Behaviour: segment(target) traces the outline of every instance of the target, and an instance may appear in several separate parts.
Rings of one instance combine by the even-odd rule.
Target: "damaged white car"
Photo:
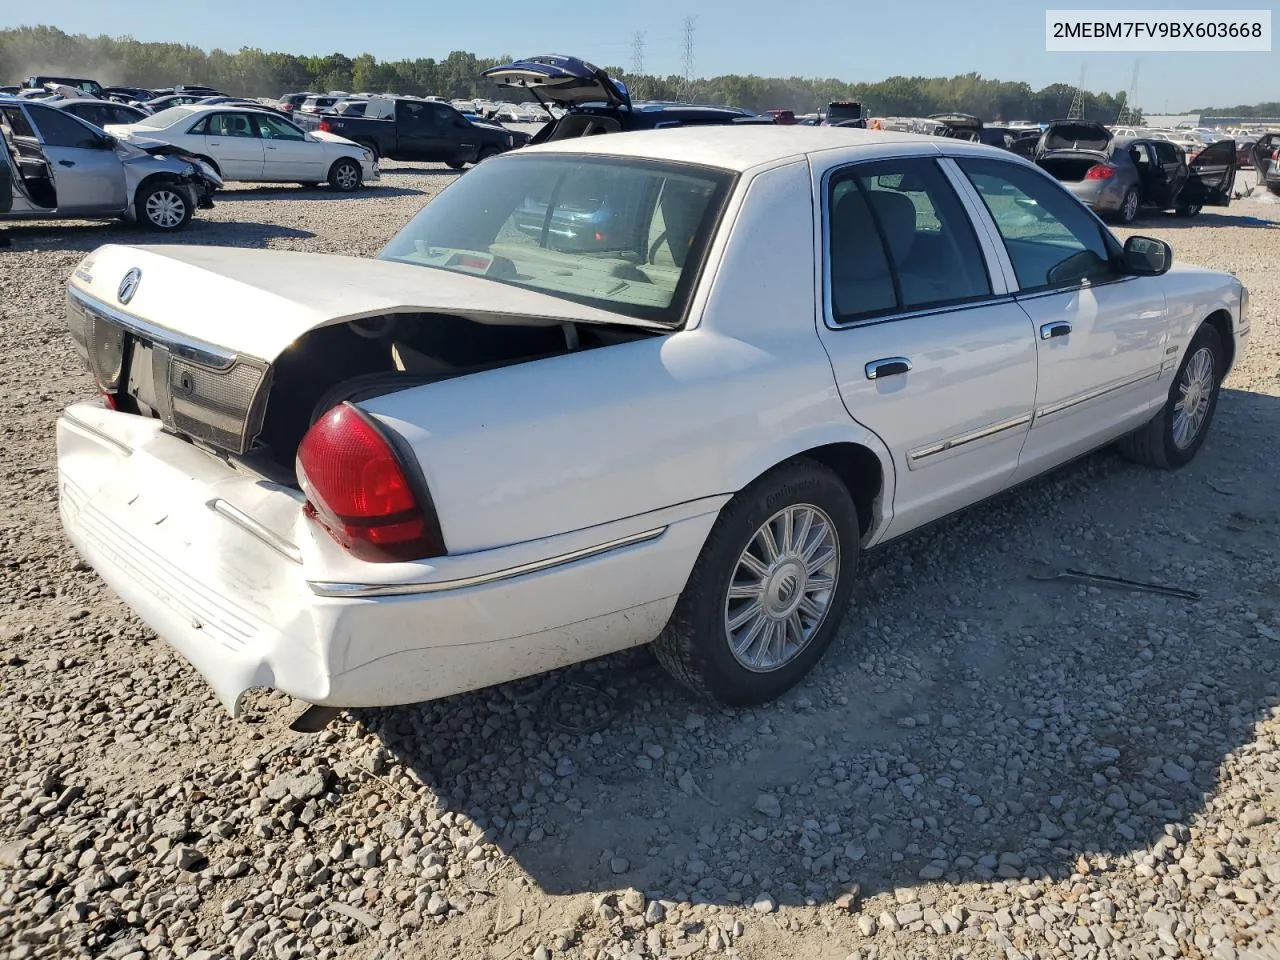
[[[849,129],[709,127],[566,140],[492,159],[446,188],[373,259],[207,247],[102,247],[86,258],[68,284],[70,329],[104,396],[66,409],[57,426],[62,519],[73,544],[135,611],[194,665],[233,712],[247,689],[271,686],[313,705],[312,720],[335,707],[408,703],[472,690],[649,642],[682,683],[731,705],[768,701],[801,680],[832,642],[855,585],[859,553],[1117,439],[1128,456],[1163,468],[1186,464],[1205,441],[1223,378],[1248,341],[1248,293],[1234,276],[1178,265],[1164,242],[1136,236],[1124,244],[1045,172],[1005,151],[957,141]]]
[[[124,218],[159,231],[174,231],[187,226],[197,208],[212,208],[212,194],[223,182],[213,169],[179,148],[149,141],[126,143],[61,108],[0,95],[0,219],[27,220]]]

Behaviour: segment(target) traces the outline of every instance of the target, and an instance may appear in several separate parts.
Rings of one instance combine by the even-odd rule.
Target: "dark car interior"
[[[6,150],[6,158],[18,174],[15,183],[34,205],[54,210],[57,205],[56,192],[50,167],[40,145],[39,140],[22,111],[15,107],[0,107],[0,133],[3,137]]]

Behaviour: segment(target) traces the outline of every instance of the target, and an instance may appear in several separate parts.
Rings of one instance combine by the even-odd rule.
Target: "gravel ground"
[[[1191,222],[1154,218],[1138,228],[1170,239],[1179,258],[1237,272],[1253,290],[1253,346],[1229,379],[1209,441],[1194,464],[1179,473],[1147,472],[1106,451],[870,556],[840,639],[808,682],[768,709],[723,711],[689,699],[641,651],[417,708],[353,712],[314,737],[287,731],[297,706],[273,694],[254,697],[244,722],[231,721],[193,671],[137,621],[76,558],[58,530],[52,425],[61,407],[91,392],[60,321],[62,285],[78,257],[101,243],[154,239],[115,225],[22,225],[0,257],[0,382],[9,412],[0,426],[0,641],[0,956],[144,958],[452,957],[479,960],[728,956],[828,960],[904,957],[1239,958],[1280,943],[1280,500],[1280,222],[1280,205],[1248,198]],[[181,240],[369,255],[453,175],[442,170],[389,163],[381,185],[354,198],[295,188],[230,190]],[[1172,584],[1201,592],[1200,602],[1027,579],[1064,566]]]

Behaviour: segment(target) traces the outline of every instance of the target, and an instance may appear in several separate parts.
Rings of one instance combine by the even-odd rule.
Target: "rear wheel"
[[[475,162],[478,164],[496,155],[501,152],[497,147],[491,146],[487,146],[480,151]]]
[[[1125,457],[1136,462],[1164,469],[1178,468],[1190,462],[1204,442],[1215,411],[1224,370],[1224,352],[1220,335],[1214,327],[1204,324],[1196,333],[1173,380],[1166,403],[1155,417],[1141,428],[1118,441],[1118,448]]]
[[[361,186],[362,180],[362,172],[360,166],[353,159],[343,158],[334,163],[329,173],[328,182],[335,189],[342,192],[353,192]]]
[[[454,160],[446,161],[446,166],[454,170],[461,170],[465,165],[465,161]]]
[[[1120,206],[1119,213],[1119,218],[1122,223],[1129,224],[1133,222],[1137,217],[1140,204],[1140,198],[1137,189],[1131,187],[1125,193]]]
[[[1280,183],[1271,183],[1267,184],[1267,188],[1272,194],[1276,195],[1280,195]]]
[[[135,198],[135,215],[138,222],[152,229],[166,232],[180,229],[189,223],[193,214],[192,205],[186,193],[172,183],[161,182],[143,186]]]
[[[730,705],[751,705],[773,700],[800,681],[812,668],[835,637],[852,589],[860,547],[856,508],[844,484],[828,468],[807,459],[797,459],[778,466],[735,496],[717,518],[668,623],[653,647],[659,660],[676,679],[697,693]]]
[[[1199,204],[1189,204],[1179,206],[1175,209],[1178,216],[1187,218],[1197,216],[1201,211],[1203,207]]]

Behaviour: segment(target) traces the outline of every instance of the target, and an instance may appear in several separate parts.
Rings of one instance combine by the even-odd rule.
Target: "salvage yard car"
[[[197,208],[212,208],[212,194],[223,183],[214,170],[179,149],[153,142],[127,143],[55,106],[0,95],[0,137],[4,147],[0,162],[0,188],[8,195],[0,200],[0,219],[76,219],[123,218],[160,231],[172,231],[187,226]]]
[[[253,182],[295,182],[312,186],[326,181],[336,191],[351,192],[380,177],[377,162],[371,151],[346,139],[323,132],[307,133],[283,117],[251,107],[231,105],[195,106],[172,107],[131,124],[108,126],[107,133],[126,139],[138,138],[174,144],[191,152],[213,167],[223,179]]]
[[[1200,151],[1190,160],[1181,146],[1167,139],[1118,137],[1096,121],[1070,120],[1050,123],[1037,143],[1033,155],[1035,162],[1055,177],[1093,211],[1127,224],[1132,222],[1143,208],[1175,211],[1182,216],[1195,216],[1205,206],[1229,206],[1236,168],[1235,140],[1223,140]]]
[[[1164,469],[1189,463],[1206,440],[1224,376],[1247,349],[1249,293],[1234,276],[1177,264],[1164,241],[1135,236],[1123,243],[1046,172],[1004,150],[948,139],[846,129],[717,126],[559,141],[494,159],[449,185],[373,259],[234,248],[102,246],[83,259],[68,284],[68,324],[103,397],[69,406],[57,424],[61,519],[78,551],[137,613],[195,666],[233,713],[247,689],[270,686],[321,708],[400,704],[456,694],[650,642],[671,673],[694,690],[733,705],[767,702],[800,681],[831,643],[856,585],[859,554],[1115,440],[1129,458]],[[614,210],[610,238],[588,248],[557,227],[557,208]],[[530,198],[545,206],[541,232],[521,225]]]

